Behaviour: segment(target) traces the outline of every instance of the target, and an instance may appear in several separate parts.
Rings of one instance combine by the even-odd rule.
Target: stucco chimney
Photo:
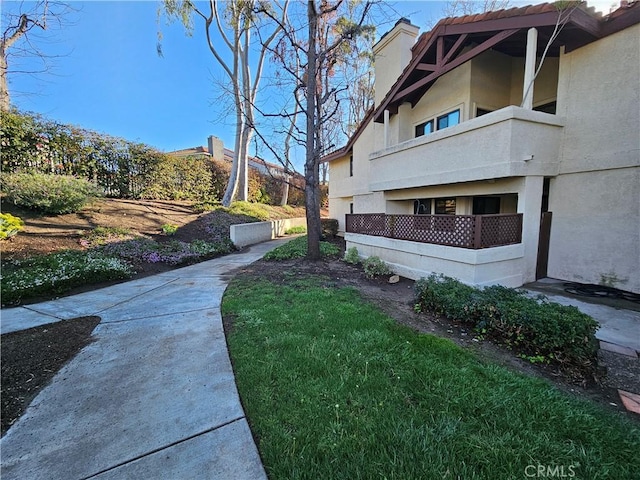
[[[224,145],[222,140],[212,135],[208,137],[208,153],[212,156],[214,160],[224,160]]]
[[[419,27],[412,25],[409,20],[405,18],[401,18],[390,31],[385,34],[372,49],[375,56],[375,102],[376,106],[380,104],[403,70],[410,63],[412,56],[411,49],[419,32]]]

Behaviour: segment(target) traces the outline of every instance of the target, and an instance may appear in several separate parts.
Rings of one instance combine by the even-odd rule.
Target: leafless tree
[[[55,55],[44,54],[38,43],[43,39],[38,37],[37,32],[51,32],[69,24],[69,14],[75,11],[68,3],[49,0],[42,0],[35,2],[2,2],[2,37],[0,41],[0,110],[7,111],[10,107],[11,102],[8,84],[8,75],[20,73],[37,74],[45,73],[51,71],[49,62]],[[38,69],[18,70],[10,67],[11,58],[36,57],[41,60],[41,65]]]
[[[510,0],[452,0],[447,3],[443,9],[443,15],[446,17],[454,17],[504,9],[510,6]]]

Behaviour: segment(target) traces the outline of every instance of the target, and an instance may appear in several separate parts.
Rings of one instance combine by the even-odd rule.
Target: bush
[[[386,263],[376,256],[372,256],[364,260],[363,265],[364,270],[365,274],[368,278],[375,278],[376,276],[387,275],[391,275],[393,272]]]
[[[24,229],[24,222],[19,218],[12,215],[8,213],[0,214],[0,240],[4,240],[10,238],[14,236],[20,231]]]
[[[269,219],[269,211],[264,205],[260,204],[243,201],[236,201],[231,204],[227,211],[232,214],[239,215],[243,215],[255,218],[264,221]]]
[[[7,199],[16,205],[52,214],[60,214],[77,212],[94,197],[101,196],[99,190],[90,182],[70,176],[33,173],[15,173],[11,174],[4,174],[2,180],[2,191],[6,193]]]
[[[350,248],[346,250],[343,260],[347,263],[355,265],[359,263],[360,263],[361,260],[358,251],[356,247],[350,247]]]
[[[170,236],[175,234],[179,228],[178,225],[172,224],[163,224],[161,228],[163,233]]]
[[[292,240],[285,244],[280,246],[269,252],[264,257],[265,260],[286,260],[305,257],[307,254],[307,236],[302,236]],[[334,245],[327,242],[320,242],[320,246],[321,256],[326,257],[339,255],[340,249]]]
[[[334,219],[322,218],[321,221],[322,235],[326,238],[335,238],[338,233],[339,225],[338,220]]]
[[[285,231],[285,235],[302,234],[306,233],[308,231],[307,230],[306,226],[297,226],[289,228]]]
[[[434,275],[416,282],[416,292],[419,309],[432,310],[449,318],[462,321],[473,326],[477,332],[520,352],[520,356],[534,362],[554,363],[562,366],[569,370],[575,369],[585,372],[595,368],[598,344],[595,335],[598,324],[593,318],[580,312],[577,308],[549,302],[543,295],[533,298],[526,296],[524,292],[500,286],[493,286],[482,289],[471,287],[449,277]]]
[[[157,165],[151,181],[142,194],[142,198],[177,200],[186,200],[201,201],[212,196],[212,174],[211,167],[207,160],[196,157],[183,158],[166,155]]]

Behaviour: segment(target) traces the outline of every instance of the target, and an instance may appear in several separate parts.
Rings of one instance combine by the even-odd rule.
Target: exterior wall
[[[511,287],[520,287],[524,282],[521,274],[524,251],[522,244],[505,246],[479,250],[474,250],[413,242],[351,233],[346,233],[345,238],[347,248],[356,247],[361,257],[377,256],[387,263],[394,273],[416,280],[427,276],[432,273],[439,273],[456,278],[466,284],[479,286],[499,284]]]
[[[411,113],[411,127],[409,138],[414,138],[414,129],[416,125],[435,118],[440,115],[450,112],[459,108],[461,122],[469,119],[468,107],[469,103],[471,79],[471,62],[467,62],[437,79],[433,85],[414,107]]]
[[[640,25],[636,25],[561,56],[558,95],[558,113],[566,117],[559,175],[550,182],[549,209],[553,212],[548,273],[551,277],[584,283],[605,284],[629,291],[640,293],[640,145],[638,134],[640,127],[640,100],[638,78]]]
[[[375,104],[379,105],[405,68],[411,60],[411,48],[414,44],[419,31],[418,27],[403,22],[399,22],[374,46],[373,51],[375,55],[375,79],[376,84],[375,97]]]
[[[230,237],[235,246],[239,248],[259,243],[280,237],[285,235],[285,231],[290,228],[300,226],[306,226],[306,218],[295,218],[233,225],[230,228]]]
[[[534,83],[534,92],[533,103],[534,107],[548,103],[555,100],[558,95],[559,58],[547,57],[544,61],[543,65]],[[511,94],[510,104],[515,105],[521,105],[523,93],[524,73],[524,58],[512,58],[512,71]],[[538,58],[543,53],[538,50]]]
[[[331,197],[329,203],[329,217],[338,220],[339,225],[338,229],[339,233],[343,234],[346,228],[345,223],[345,215],[350,213],[350,207],[353,202],[353,197]]]
[[[471,83],[470,81],[471,88],[470,97],[472,102],[470,110],[470,119],[475,116],[475,107],[491,110],[497,110],[511,104],[510,99],[510,93],[512,86],[512,60],[509,56],[493,51],[487,51],[471,60]],[[521,67],[524,68],[524,62]],[[516,105],[520,105],[519,101]]]
[[[370,187],[371,191],[380,191],[481,180],[487,180],[514,176],[541,175],[551,176],[557,174],[562,125],[556,116],[511,106],[434,133],[371,154]]]

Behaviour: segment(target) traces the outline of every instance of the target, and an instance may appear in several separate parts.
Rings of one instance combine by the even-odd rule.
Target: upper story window
[[[460,122],[460,111],[459,109],[448,113],[437,118],[437,129],[439,130],[456,125]]]
[[[433,128],[434,122],[435,121],[431,120],[420,124],[415,127],[415,136],[416,138],[433,132]]]
[[[352,177],[353,175],[353,155],[350,155],[349,162],[349,176]]]

